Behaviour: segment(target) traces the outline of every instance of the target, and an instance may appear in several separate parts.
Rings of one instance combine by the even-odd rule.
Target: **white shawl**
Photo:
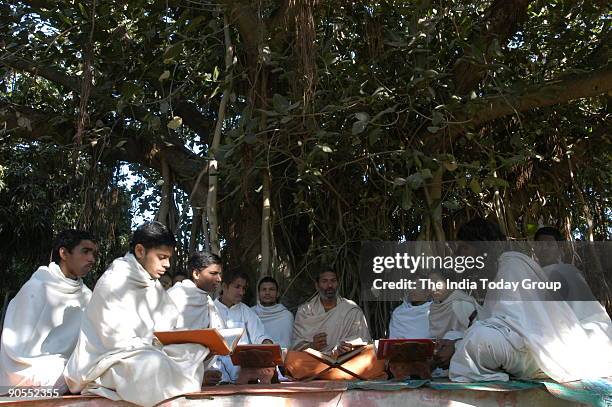
[[[282,348],[289,348],[291,345],[291,338],[294,318],[292,313],[283,305],[279,303],[271,306],[263,306],[259,303],[251,308],[259,317],[263,324],[267,335],[276,343],[279,343]]]
[[[305,342],[311,342],[316,334],[325,332],[327,335],[327,345],[321,352],[330,352],[343,341],[361,340],[368,343],[371,339],[366,319],[362,311],[357,304],[352,301],[339,296],[337,298],[337,303],[335,307],[326,312],[320,300],[320,296],[317,294],[314,298],[299,307],[295,319],[292,340],[292,347],[297,350],[301,350]]]
[[[511,297],[506,294],[501,298],[494,293],[488,292],[484,304],[482,315],[486,323],[509,328],[521,336],[543,372],[556,381],[563,382],[589,378],[612,376],[612,341],[604,332],[587,330],[566,301],[542,301],[535,292],[519,288]],[[526,279],[543,282],[547,281],[547,277],[540,266],[530,257],[518,252],[508,252],[501,255],[498,261],[499,265],[496,280],[520,282]]]
[[[478,311],[480,307],[476,300],[461,290],[454,290],[445,300],[440,302],[435,301],[430,305],[429,324],[429,329],[432,337],[440,339],[444,337],[448,332],[453,331],[462,334],[469,326],[469,318],[475,310]]]
[[[76,346],[84,308],[91,298],[91,290],[84,285],[81,279],[73,280],[66,277],[57,264],[52,263],[47,267],[42,265],[23,286],[9,304],[7,309],[1,341],[0,354],[0,386],[54,386],[59,378],[58,389],[63,381],[62,373],[67,360]]]
[[[430,330],[429,321],[430,308],[432,303],[431,300],[420,305],[412,305],[409,301],[405,300],[402,304],[395,309],[392,314],[389,329],[389,339],[404,338],[414,339],[423,338],[432,338]]]
[[[198,288],[192,280],[186,279],[172,286],[167,292],[176,306],[179,312],[176,328],[183,329],[224,328],[225,326],[215,305],[214,301],[208,293]]]
[[[114,261],[98,282],[82,323],[78,344],[66,367],[65,376],[71,391],[95,394],[115,400],[121,399],[137,404],[149,406],[178,395],[201,390],[204,370],[203,361],[209,350],[201,345],[191,344],[161,346],[153,343],[154,331],[174,330],[177,319],[177,309],[157,279],[153,280],[131,253]]]

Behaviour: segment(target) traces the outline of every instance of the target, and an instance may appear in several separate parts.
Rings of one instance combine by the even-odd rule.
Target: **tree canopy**
[[[610,9],[607,1],[452,0],[360,1],[277,0],[273,1],[224,0],[214,3],[192,0],[139,0],[114,2],[93,0],[18,0],[0,5],[0,122],[2,126],[0,153],[0,264],[3,281],[17,268],[24,273],[47,258],[51,235],[59,228],[76,225],[94,230],[105,243],[100,267],[125,249],[131,216],[130,201],[152,187],[161,199],[152,203],[158,217],[181,236],[183,257],[199,245],[221,249],[229,270],[241,269],[256,277],[270,274],[280,278],[298,303],[311,286],[310,271],[326,266],[341,272],[344,295],[358,298],[357,269],[361,240],[452,240],[459,224],[477,214],[493,218],[512,239],[527,239],[540,223],[558,226],[570,239],[607,240],[610,234],[610,184],[612,171],[609,104],[612,91]],[[141,181],[128,187],[119,168],[127,163]]]

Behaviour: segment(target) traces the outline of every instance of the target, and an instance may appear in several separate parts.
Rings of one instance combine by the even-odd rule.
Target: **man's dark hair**
[[[60,250],[63,246],[70,254],[72,251],[81,241],[88,240],[94,242],[95,241],[91,234],[85,231],[73,229],[69,229],[60,232],[56,237],[53,243],[53,245],[51,257],[53,262],[59,265],[60,261],[61,261]]]
[[[248,275],[244,272],[240,271],[234,271],[236,272],[225,274],[224,272],[222,279],[222,284],[230,285],[231,284],[236,280],[240,278],[245,280],[248,285],[249,279]]]
[[[263,283],[273,283],[275,286],[277,291],[279,290],[279,286],[277,281],[272,277],[268,276],[264,276],[258,283],[257,287],[257,291],[258,293],[260,288]]]
[[[176,247],[176,241],[174,236],[165,225],[156,221],[151,222],[147,222],[138,227],[133,234],[130,244],[130,252],[135,255],[135,248],[137,244],[143,245],[145,249],[149,249],[162,246]]]
[[[540,227],[536,232],[533,239],[537,241],[539,237],[544,235],[551,236],[557,241],[565,241],[564,237],[558,229],[553,227]]]
[[[189,272],[190,277],[193,271],[197,270],[201,270],[206,268],[211,265],[222,265],[221,258],[217,255],[209,252],[203,251],[197,251],[190,257],[188,262]]]
[[[337,272],[332,269],[326,268],[319,268],[316,273],[315,276],[316,282],[318,283],[322,274],[327,273],[333,273],[336,277],[337,278],[339,277]]]
[[[457,239],[463,241],[506,241],[506,236],[501,231],[497,224],[484,219],[480,217],[476,217],[461,226],[458,232]]]

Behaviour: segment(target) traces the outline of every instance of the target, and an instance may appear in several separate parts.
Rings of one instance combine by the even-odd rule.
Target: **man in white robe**
[[[221,282],[222,264],[221,259],[216,255],[206,252],[196,252],[189,258],[189,268],[192,279],[185,279],[178,282],[167,291],[179,312],[176,329],[203,329],[210,328],[223,329],[225,325],[219,313],[212,297],[219,287]],[[208,385],[216,385],[222,377],[214,356],[205,372],[204,382]]]
[[[245,332],[241,338],[238,344],[253,344],[272,343],[271,339],[266,333],[263,324],[257,315],[252,309],[242,302],[248,286],[248,275],[239,272],[223,278],[221,297],[215,300],[215,304],[224,323],[227,328],[244,328]],[[229,356],[219,356],[220,365],[223,376],[222,382],[235,382],[239,380],[240,366],[234,366]]]
[[[162,345],[154,339],[154,331],[166,331],[175,329],[179,312],[159,281],[159,277],[165,273],[169,267],[175,244],[174,235],[160,222],[149,222],[139,227],[132,238],[130,252],[123,257],[116,259],[98,281],[82,322],[78,343],[66,367],[65,375],[67,383],[73,393],[93,394],[116,400],[124,400],[144,406],[152,406],[166,399],[186,393],[200,391],[204,373],[203,361],[208,353],[208,349],[198,344]]]
[[[430,325],[430,313],[431,301],[411,301],[407,299],[393,311],[390,322],[389,329],[389,339],[404,338],[414,339],[421,338],[431,338]]]
[[[520,282],[528,280],[535,284],[548,281],[541,267],[530,257],[518,252],[507,252],[499,255],[496,281],[519,282],[519,289],[503,292],[487,292],[480,320],[467,330],[464,338],[453,344],[454,352],[450,361],[449,376],[451,380],[462,382],[485,380],[508,380],[510,376],[520,378],[534,378],[544,375],[561,382],[612,375],[612,341],[604,332],[587,330],[565,301],[543,300],[547,297],[540,292],[523,288]],[[482,219],[475,219],[467,224],[469,233],[460,231],[458,238],[465,241],[504,240],[504,235],[498,232],[499,238],[489,237],[487,232],[493,230],[492,224]]]
[[[270,277],[263,277],[258,284],[258,304],[251,308],[258,316],[264,325],[265,332],[275,343],[279,343],[282,348],[290,349],[294,318],[292,313],[282,304],[278,302],[279,295],[278,284],[274,278]]]
[[[67,230],[60,233],[54,242],[51,262],[48,266],[41,266],[23,286],[9,304],[6,314],[0,348],[0,386],[52,386],[62,394],[66,392],[67,388],[62,374],[67,360],[74,350],[78,337],[83,311],[91,296],[91,290],[84,285],[82,278],[93,268],[97,248],[90,233],[74,230]]]
[[[300,306],[296,314],[293,333],[292,346],[293,350],[301,350],[309,348],[332,354],[340,354],[351,350],[349,342],[354,341],[369,342],[371,338],[365,315],[358,305],[352,301],[338,295],[338,284],[337,275],[332,271],[324,271],[318,274],[316,283],[317,295],[311,300]]]
[[[432,338],[441,339],[457,339],[462,338],[464,333],[468,328],[472,321],[476,319],[480,306],[474,298],[461,290],[449,290],[446,286],[447,279],[435,272],[431,274],[432,281],[435,281],[443,287],[432,290],[432,297],[433,301],[430,307],[429,320],[429,328]]]

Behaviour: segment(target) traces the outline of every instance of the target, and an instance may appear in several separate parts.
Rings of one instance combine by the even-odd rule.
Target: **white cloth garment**
[[[192,280],[186,279],[172,286],[167,292],[176,306],[179,312],[176,328],[181,329],[225,328],[225,324],[220,316],[214,301],[208,293],[198,288]]]
[[[431,338],[432,336],[430,331],[429,320],[430,309],[432,302],[428,301],[420,305],[412,305],[409,301],[405,301],[393,311],[389,327],[389,339],[406,338],[412,339],[425,338]]]
[[[343,341],[369,342],[371,338],[365,315],[356,303],[341,296],[337,296],[336,306],[326,312],[318,294],[310,300],[300,306],[296,314],[292,338],[292,349],[301,350],[305,349],[307,344],[313,341],[314,335],[325,332],[327,345],[320,350],[325,353],[333,352]]]
[[[57,264],[51,263],[48,267],[44,266],[40,267],[23,286],[8,305],[2,334],[0,350],[0,386],[56,386],[57,390],[66,391],[62,373],[66,363],[73,351],[77,342],[83,311],[91,297],[91,290],[84,285],[82,279],[74,280],[66,278]]]
[[[77,347],[66,365],[65,375],[67,383],[73,393],[94,394],[114,400],[125,400],[139,405],[152,406],[166,399],[190,392],[200,391],[204,372],[203,361],[208,353],[208,349],[198,344],[187,344],[163,346],[153,342],[154,332],[174,329],[178,318],[177,309],[158,280],[152,279],[131,253],[113,262],[97,283],[83,319]]]
[[[450,364],[449,377],[455,381],[490,380],[507,380],[508,374],[498,376],[502,369],[516,376],[525,378],[534,373],[529,359],[533,359],[538,368],[549,377],[559,382],[563,382],[596,377],[607,377],[612,375],[612,343],[609,337],[602,331],[587,329],[565,301],[544,301],[541,293],[523,288],[521,283],[517,291],[507,291],[502,295],[497,291],[488,290],[481,316],[483,322],[467,330],[464,340],[458,342]],[[510,282],[544,282],[548,281],[543,269],[532,259],[519,252],[506,252],[499,257],[496,280]],[[518,356],[524,360],[513,365],[520,368],[512,372],[505,365],[493,370],[480,359],[482,353],[473,351],[489,346],[486,336],[479,335],[483,325],[487,328],[497,330],[512,347],[494,345],[492,351],[505,349],[514,352],[526,352]],[[497,344],[501,341],[498,335]],[[521,371],[520,366],[526,367]]]
[[[279,303],[271,306],[263,306],[259,303],[251,308],[258,316],[262,322],[266,333],[274,342],[279,344],[283,348],[289,348],[291,345],[291,338],[293,327],[294,318],[292,313],[283,305]]]
[[[469,326],[470,318],[474,311],[477,311],[481,308],[474,298],[470,296],[462,290],[454,290],[445,300],[440,302],[435,301],[430,305],[429,322],[429,329],[432,337],[438,339],[443,338],[447,338],[449,333],[453,333],[453,339],[460,338]]]
[[[239,344],[260,344],[267,339],[272,340],[266,333],[263,324],[255,312],[244,303],[238,303],[229,308],[218,299],[216,299],[215,304],[224,323],[227,328],[244,328],[245,332],[240,339]],[[234,366],[229,356],[221,356],[217,358],[219,362],[217,365],[220,369],[222,373],[222,381],[227,382],[236,382],[240,370],[239,366]]]

